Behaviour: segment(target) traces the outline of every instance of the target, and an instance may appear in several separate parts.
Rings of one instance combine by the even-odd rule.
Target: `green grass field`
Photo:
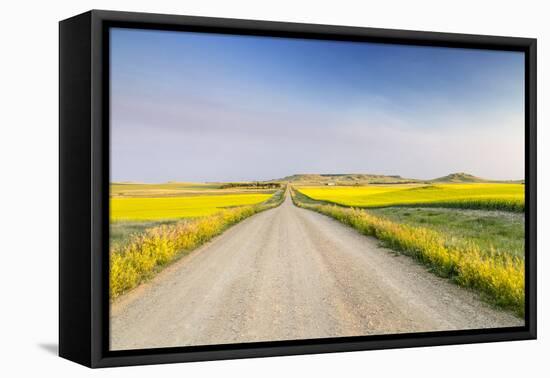
[[[477,210],[462,209],[406,207],[387,207],[367,210],[373,214],[395,222],[416,227],[425,227],[439,232],[445,235],[448,245],[457,246],[465,245],[472,242],[479,246],[481,253],[497,253],[508,254],[523,258],[524,254],[525,234],[524,214],[512,212]]]
[[[394,206],[432,206],[513,211],[520,212],[524,211],[524,185],[520,184],[486,183],[471,183],[467,184],[441,184],[431,185],[414,184],[392,185],[369,185],[353,187],[337,186],[327,186],[297,187],[300,192],[313,199],[351,207],[372,208]]]

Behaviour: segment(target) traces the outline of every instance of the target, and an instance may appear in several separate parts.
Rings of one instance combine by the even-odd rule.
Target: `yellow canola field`
[[[213,214],[225,208],[257,204],[265,201],[273,195],[269,193],[263,194],[259,193],[243,194],[211,195],[199,196],[177,197],[158,197],[148,198],[144,197],[112,198],[110,202],[111,217],[111,221],[146,221],[191,218],[199,217]]]
[[[370,185],[355,187],[338,186],[332,187],[297,187],[299,191],[312,199],[330,202],[351,207],[382,207],[404,205],[438,205],[455,207],[496,209],[514,211],[524,211],[524,185],[520,184],[490,183],[473,183],[468,184],[406,185]]]

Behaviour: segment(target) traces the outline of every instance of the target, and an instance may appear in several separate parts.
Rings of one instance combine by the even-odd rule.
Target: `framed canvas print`
[[[102,11],[92,11],[60,22],[60,356],[88,366],[98,367],[529,339],[536,336],[536,39],[439,33]]]

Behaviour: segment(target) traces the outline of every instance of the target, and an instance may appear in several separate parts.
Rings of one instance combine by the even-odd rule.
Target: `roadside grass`
[[[398,223],[364,210],[314,202],[298,191],[291,190],[292,198],[297,206],[312,210],[329,216],[345,224],[354,228],[363,234],[376,237],[386,246],[410,256],[427,265],[432,271],[440,276],[449,278],[459,285],[477,290],[488,301],[500,307],[514,311],[518,316],[523,317],[525,308],[524,285],[525,268],[524,259],[510,254],[483,252],[479,246],[473,242],[456,245],[448,242],[448,238],[443,232],[425,227],[421,227]]]
[[[524,215],[520,213],[497,211],[453,209],[444,208],[394,207],[369,209],[369,213],[386,218],[394,222],[416,227],[425,227],[445,234],[447,243],[453,246],[460,246],[473,242],[478,245],[482,252],[510,254],[519,257],[524,257],[525,228]]]
[[[277,192],[266,201],[260,203],[219,210],[214,214],[173,224],[163,224],[147,229],[140,233],[133,234],[127,243],[115,244],[111,246],[110,255],[110,296],[112,300],[143,282],[151,278],[165,266],[215,237],[233,225],[259,212],[278,206],[284,198],[284,189]]]
[[[150,228],[166,225],[172,225],[181,222],[185,222],[185,220],[162,220],[160,221],[126,221],[112,222],[110,223],[109,240],[111,248],[120,245],[127,243],[131,239],[133,235],[141,233]]]
[[[520,184],[488,183],[471,183],[467,184],[454,184],[420,185],[416,184],[390,185],[368,185],[356,187],[298,187],[299,191],[313,199],[351,207],[374,208],[393,206],[405,206],[462,208],[469,209],[499,210],[515,212],[524,212],[525,203],[524,198],[525,186]]]

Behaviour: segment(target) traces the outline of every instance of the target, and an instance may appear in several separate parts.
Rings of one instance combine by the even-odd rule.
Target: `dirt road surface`
[[[410,258],[381,247],[376,239],[364,236],[354,230],[318,213],[295,207],[288,196],[282,205],[249,218],[167,268],[151,281],[120,298],[111,307],[111,350],[333,337],[513,326],[523,325],[523,320],[485,304],[477,295],[434,275]]]

